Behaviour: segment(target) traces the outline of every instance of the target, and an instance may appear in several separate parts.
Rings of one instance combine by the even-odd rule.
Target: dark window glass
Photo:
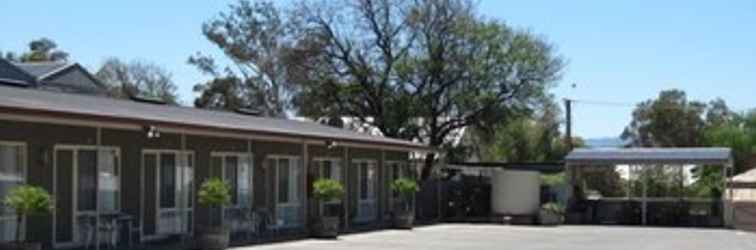
[[[238,161],[238,157],[234,156],[227,156],[225,159],[225,175],[224,177],[226,182],[230,185],[231,189],[231,203],[235,205],[238,204],[238,175],[237,171]]]
[[[278,203],[285,203],[289,202],[289,182],[290,168],[288,159],[279,159],[278,164]]]
[[[364,200],[368,198],[368,170],[367,163],[360,163],[359,166],[360,170],[359,168],[360,177],[359,175],[360,181],[360,198]]]
[[[160,155],[160,208],[176,208],[176,159],[175,154],[169,153],[164,153]]]
[[[96,210],[97,190],[97,151],[91,150],[80,150],[78,153],[77,194],[78,198],[77,205],[79,211],[92,211]]]

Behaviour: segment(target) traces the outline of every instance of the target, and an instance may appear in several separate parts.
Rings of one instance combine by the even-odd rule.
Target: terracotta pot
[[[230,228],[221,226],[219,227],[211,227],[205,228],[199,236],[198,242],[201,249],[206,250],[224,250],[229,247],[230,239]]]
[[[314,237],[321,238],[330,238],[334,239],[338,237],[339,231],[340,218],[333,216],[324,216],[317,219],[317,221],[313,224],[313,228],[312,232]]]
[[[396,212],[393,218],[394,222],[394,227],[400,229],[412,229],[414,224],[414,211],[401,211],[403,212]]]

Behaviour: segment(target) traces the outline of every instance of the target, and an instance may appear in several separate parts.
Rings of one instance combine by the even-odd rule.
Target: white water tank
[[[534,171],[510,170],[498,169],[494,171],[492,178],[491,196],[492,211],[495,214],[510,215],[532,215],[538,213],[540,206],[540,172]]]

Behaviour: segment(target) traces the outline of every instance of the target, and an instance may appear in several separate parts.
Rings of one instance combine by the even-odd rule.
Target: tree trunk
[[[421,180],[427,180],[430,176],[432,172],[434,164],[435,154],[436,153],[428,153],[425,158],[421,173]]]

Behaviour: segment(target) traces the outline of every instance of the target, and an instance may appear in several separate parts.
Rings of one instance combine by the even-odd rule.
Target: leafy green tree
[[[703,131],[706,124],[703,116],[706,111],[706,104],[701,102],[688,100],[685,92],[678,90],[666,90],[659,93],[658,99],[648,100],[640,103],[635,109],[632,114],[633,118],[631,122],[625,129],[621,136],[624,140],[629,141],[632,146],[649,147],[690,147],[702,145]]]
[[[144,61],[134,61],[127,63],[117,58],[108,58],[94,76],[109,88],[111,96],[118,98],[143,97],[154,98],[172,104],[178,104],[178,100],[177,87],[173,81],[171,73],[164,68],[156,64]]]
[[[305,1],[295,9],[301,34],[298,48],[306,54],[293,64],[295,77],[302,88],[298,100],[301,113],[309,117],[329,117],[335,114],[352,117],[381,131],[385,136],[419,140],[431,146],[440,148],[450,144],[450,136],[461,129],[475,125],[493,124],[515,113],[531,109],[534,100],[542,97],[558,78],[564,63],[551,46],[538,36],[512,28],[500,21],[484,19],[477,14],[475,4],[467,0],[413,1],[380,0],[376,1]],[[430,175],[436,156],[432,153],[427,155],[422,172],[422,179]]]
[[[257,1],[253,3],[242,0],[237,3],[230,5],[229,9],[203,24],[202,31],[205,37],[220,49],[231,65],[221,68],[212,57],[199,53],[189,58],[188,62],[204,73],[214,78],[209,81],[195,86],[194,91],[200,93],[200,97],[195,101],[195,106],[205,108],[215,108],[232,109],[252,107],[259,110],[266,116],[284,117],[291,108],[291,98],[295,90],[286,77],[286,56],[290,51],[293,36],[287,27],[288,20],[283,20],[282,12],[270,1]]]
[[[64,62],[68,60],[69,54],[66,52],[58,49],[58,45],[53,40],[46,38],[39,38],[41,39],[32,40],[28,45],[30,51],[22,53],[19,57],[18,60],[22,62]]]

